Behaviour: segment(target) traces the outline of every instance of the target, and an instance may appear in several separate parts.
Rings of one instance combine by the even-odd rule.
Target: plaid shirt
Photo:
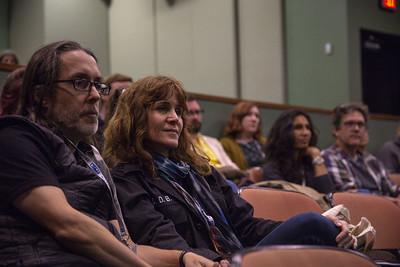
[[[341,191],[345,191],[351,189],[359,189],[360,182],[360,178],[356,176],[354,171],[353,171],[349,161],[352,158],[348,155],[336,145],[333,145],[322,151],[322,155],[329,173],[333,178],[336,186],[336,190]],[[361,158],[366,169],[372,176],[379,190],[379,193],[387,195],[397,195],[399,189],[389,178],[387,173],[382,163],[373,155],[367,152],[358,153],[357,157],[361,157]]]

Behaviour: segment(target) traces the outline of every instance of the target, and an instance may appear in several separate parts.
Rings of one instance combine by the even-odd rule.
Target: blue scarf
[[[217,252],[226,257],[228,257],[233,253],[243,248],[241,243],[234,233],[222,210],[209,191],[211,190],[197,180],[204,179],[186,163],[181,161],[175,162],[166,157],[159,155],[153,155],[154,162],[157,170],[160,177],[168,181],[183,197],[189,206],[202,220],[209,231],[210,238]],[[193,197],[182,185],[186,183],[190,185],[194,190],[195,193]]]

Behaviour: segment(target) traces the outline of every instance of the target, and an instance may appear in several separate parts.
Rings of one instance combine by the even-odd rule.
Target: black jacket
[[[134,241],[140,244],[149,245],[165,249],[178,249],[191,251],[211,259],[217,259],[221,256],[215,252],[206,227],[201,220],[188,206],[178,191],[168,182],[160,178],[151,178],[138,164],[120,164],[111,171],[116,184],[118,196],[128,229]],[[199,181],[210,186],[212,195],[223,211],[232,228],[244,247],[250,247],[255,245],[280,223],[275,221],[253,218],[253,208],[244,200],[234,193],[221,175],[213,169],[212,174]]]

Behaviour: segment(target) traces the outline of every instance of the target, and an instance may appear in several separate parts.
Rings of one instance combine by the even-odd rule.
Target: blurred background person
[[[328,193],[334,191],[335,187],[322,158],[320,149],[316,146],[318,137],[315,131],[313,124],[309,115],[302,111],[298,110],[289,110],[283,112],[274,123],[269,134],[266,149],[266,162],[262,167],[263,172],[262,177],[266,180],[284,180],[305,186],[311,187],[322,193]]]
[[[24,73],[25,73],[25,67],[22,67],[15,70],[8,75],[6,79],[1,93],[0,104],[0,116],[5,115],[9,115],[17,113],[18,104],[20,96]]]
[[[264,147],[266,143],[266,139],[261,132],[261,120],[259,108],[252,102],[243,101],[237,104],[234,108],[224,129],[224,136],[220,141],[224,149],[233,162],[242,170],[247,171],[250,182],[256,182],[260,180],[261,169],[260,167],[265,161]]]
[[[118,73],[116,73],[109,76],[104,82],[106,84],[110,86],[111,90],[109,95],[102,96],[100,103],[99,120],[99,125],[97,133],[94,137],[95,141],[95,145],[101,152],[103,149],[104,138],[103,133],[107,125],[108,121],[112,116],[114,112],[119,97],[123,91],[123,90],[127,88],[132,84],[133,80],[130,76]]]
[[[14,51],[8,50],[4,50],[0,55],[0,63],[5,64],[15,64],[15,65],[19,64],[18,58]]]
[[[202,108],[199,102],[194,98],[189,96],[186,102],[188,110],[187,115],[187,128],[194,144],[199,153],[209,159],[209,163],[213,166],[224,175],[224,176],[230,180],[237,181],[237,182],[246,175],[244,171],[241,171],[238,167],[230,158],[226,153],[218,139],[208,136],[202,134],[201,131],[204,110]]]
[[[119,89],[125,89],[129,87],[132,83],[133,81],[132,77],[123,74],[117,73],[111,75],[103,82],[106,84],[110,86],[111,87],[111,91],[109,95],[107,96],[103,96],[101,100],[101,106],[99,115],[100,117],[103,121],[105,120],[110,109],[110,103],[111,99],[116,91]]]
[[[392,140],[390,140],[384,143],[384,144],[378,152],[377,157],[384,165],[389,174],[390,179],[398,185],[400,185],[400,125],[398,128],[396,137]]]

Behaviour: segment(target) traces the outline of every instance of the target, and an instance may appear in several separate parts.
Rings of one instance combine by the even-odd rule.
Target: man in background
[[[129,87],[132,84],[133,80],[131,77],[123,74],[117,73],[111,75],[106,79],[104,83],[110,86],[111,90],[110,94],[106,96],[102,96],[101,102],[101,106],[99,116],[103,121],[105,121],[107,117],[107,115],[110,111],[110,103],[113,96],[117,90],[121,89],[125,89]]]
[[[99,121],[98,131],[96,133],[94,137],[95,139],[95,145],[101,152],[103,147],[104,139],[103,133],[105,128],[107,125],[108,121],[112,116],[115,110],[116,105],[118,101],[119,96],[122,94],[123,90],[127,88],[132,84],[133,80],[130,76],[118,73],[116,73],[109,76],[104,82],[106,85],[110,86],[111,90],[109,95],[103,95],[100,102]]]
[[[382,163],[375,157],[363,149],[368,141],[368,110],[365,105],[353,103],[338,105],[333,112],[333,135],[336,139],[334,144],[321,152],[329,172],[334,179],[337,191],[355,191],[394,196],[399,195],[399,188],[391,182]]]
[[[385,142],[385,143],[379,151],[378,150],[377,156],[382,162],[389,173],[389,178],[397,184],[400,185],[400,126],[398,126],[397,132],[397,136],[392,140]]]
[[[224,150],[218,139],[208,136],[201,134],[201,130],[203,117],[203,110],[197,100],[189,96],[187,102],[188,114],[187,119],[188,129],[193,139],[194,144],[199,153],[203,155],[209,159],[209,163],[213,166],[219,171],[227,178],[234,181],[234,182],[239,183],[242,178],[246,176],[246,174],[238,168],[238,167],[229,157]]]

